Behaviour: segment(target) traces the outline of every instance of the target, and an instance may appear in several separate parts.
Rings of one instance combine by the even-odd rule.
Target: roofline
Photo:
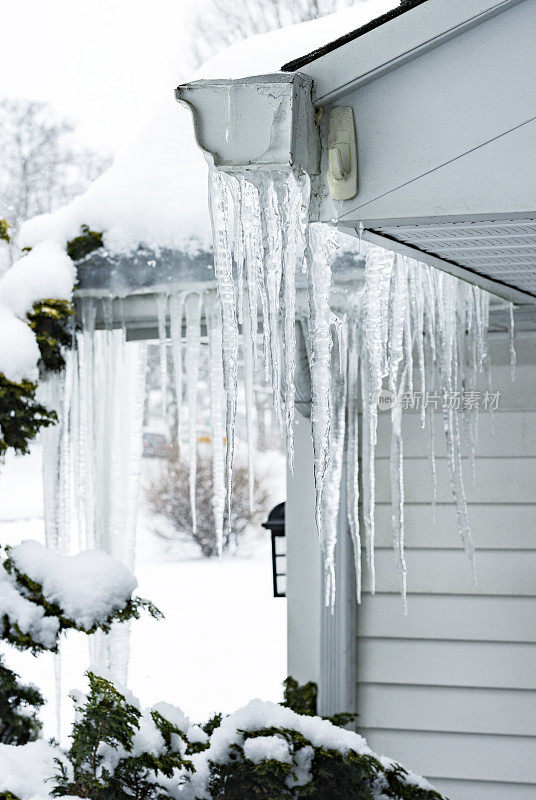
[[[386,19],[384,15],[371,22],[372,27],[355,31],[302,58],[286,64],[283,69],[300,64],[300,69],[314,79],[315,87],[314,101],[317,105],[329,102],[359,86],[369,82],[476,26],[524,0],[424,0],[408,8],[401,6],[394,10],[397,14]]]
[[[290,72],[299,70],[314,60],[321,57],[347,43],[361,36],[395,18],[428,0],[400,0],[400,5],[369,21],[358,28],[312,51],[285,64],[281,67],[281,71]]]

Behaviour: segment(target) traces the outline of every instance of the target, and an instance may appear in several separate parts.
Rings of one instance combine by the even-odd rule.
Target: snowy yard
[[[201,558],[183,546],[172,546],[154,533],[156,522],[144,506],[142,489],[138,531],[137,577],[139,582],[138,594],[151,600],[165,613],[165,620],[156,621],[146,617],[132,624],[129,686],[145,705],[164,700],[180,706],[194,720],[205,720],[215,711],[231,712],[254,697],[276,701],[281,698],[281,683],[286,674],[286,600],[272,598],[270,547],[269,536],[262,528],[252,531],[238,556],[226,556],[222,562]],[[36,445],[28,457],[8,457],[0,475],[0,537],[3,543],[15,544],[27,538],[44,541],[40,449]],[[37,658],[6,648],[5,662],[41,688],[47,701],[42,714],[45,736],[56,735],[54,656],[45,653]],[[83,686],[82,672],[88,667],[88,641],[83,634],[69,633],[62,646],[62,738],[66,736],[72,716],[72,704],[67,695],[69,689]],[[270,493],[274,505],[284,497],[284,470],[280,467],[271,471]],[[155,467],[155,460],[144,460],[145,472]]]

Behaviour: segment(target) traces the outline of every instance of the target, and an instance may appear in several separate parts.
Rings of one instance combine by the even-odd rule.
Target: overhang
[[[337,204],[338,223],[360,232],[365,239],[405,253],[478,284],[517,303],[536,302],[536,109],[533,87],[536,76],[536,0],[429,0],[401,9],[406,12],[385,20],[367,32],[358,31],[299,61],[301,68],[314,78],[314,100],[327,120],[333,106],[347,105],[353,108],[357,136],[358,190],[354,198]],[[333,212],[326,202],[322,213],[326,219]]]
[[[430,0],[406,3],[368,25],[282,67],[298,81],[299,73],[313,79],[312,105],[320,122],[321,165],[314,219],[336,219],[340,227],[445,270],[519,304],[536,302],[536,103],[533,89],[536,79],[536,0]],[[344,201],[331,201],[326,181],[329,113],[336,106],[352,107],[356,130],[358,185],[356,196]],[[296,141],[316,146],[309,132],[295,115],[289,114]],[[196,106],[195,83],[193,92],[179,86],[178,96]],[[256,121],[246,116],[240,124],[260,135]],[[233,162],[256,166],[255,160],[242,159],[234,151]],[[210,109],[205,107],[201,124],[210,127]],[[221,108],[212,123],[221,127]],[[277,76],[261,76],[268,86]],[[304,115],[309,127],[312,114]]]

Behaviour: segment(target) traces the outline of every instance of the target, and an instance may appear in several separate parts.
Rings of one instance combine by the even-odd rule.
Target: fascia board
[[[360,85],[367,83],[470,29],[525,0],[447,0],[429,0],[378,27],[305,65],[302,71],[314,78],[314,101],[317,106],[333,101]]]

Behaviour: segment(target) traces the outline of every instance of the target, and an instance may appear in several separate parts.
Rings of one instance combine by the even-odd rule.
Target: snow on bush
[[[35,381],[37,375],[37,364],[40,354],[36,339],[30,327],[20,319],[8,308],[0,304],[0,372],[10,381],[17,383],[23,380]]]
[[[16,586],[14,578],[3,569],[0,569],[0,618],[3,622],[3,637],[7,638],[8,635],[16,635],[16,628],[24,635],[32,639],[35,644],[46,649],[54,649],[60,627],[59,619],[54,616],[45,617],[45,609],[22,596]]]
[[[362,737],[318,717],[300,715],[288,708],[256,700],[222,720],[219,716],[206,726],[212,736],[194,726],[180,709],[165,702],[143,710],[131,693],[116,686],[103,676],[88,672],[90,686],[87,694],[75,692],[76,716],[69,751],[60,754],[41,742],[33,746],[0,748],[0,790],[9,791],[21,800],[43,795],[43,785],[55,797],[86,797],[92,800],[130,800],[134,797],[146,800],[242,800],[254,797],[258,800],[288,799],[301,800],[411,800],[443,800],[426,780],[409,772],[392,760],[374,755]],[[52,763],[53,754],[60,757]]]
[[[2,792],[10,792],[21,800],[39,800],[39,798],[49,798],[50,787],[50,778],[54,771],[54,758],[60,755],[59,749],[42,740],[38,740],[22,746],[0,745],[0,797]]]
[[[442,800],[440,796],[424,778],[408,771],[392,760],[376,756],[361,736],[318,717],[300,715],[290,709],[272,703],[255,700],[223,720],[211,737],[208,749],[193,756],[194,772],[178,789],[173,796],[187,800],[214,800],[239,800],[247,796],[262,798],[302,798],[341,800],[351,797],[357,800]]]
[[[45,298],[71,298],[76,275],[74,264],[65,251],[65,247],[53,241],[47,241],[39,244],[28,253],[22,256],[5,274],[0,281],[0,303],[11,309],[17,316],[22,317],[32,310],[34,303]]]
[[[244,756],[255,764],[257,764],[264,760],[275,760],[284,763],[292,763],[292,759],[288,743],[283,739],[275,734],[270,736],[261,736],[246,740],[244,744]]]
[[[139,617],[142,608],[158,619],[162,614],[148,601],[131,596],[138,582],[125,566],[102,551],[86,551],[74,556],[65,556],[53,551],[34,541],[25,541],[20,545],[6,549],[7,557],[0,566],[0,638],[21,649],[30,649],[36,652],[56,649],[59,635],[63,630],[74,629],[90,634],[99,628],[107,632],[113,622]]]
[[[189,721],[181,711],[169,705],[140,710],[138,701],[128,693],[123,693],[103,676],[88,673],[90,687],[87,695],[76,693],[76,719],[71,738],[71,745],[65,756],[65,762],[58,764],[52,784],[52,793],[57,796],[71,796],[76,795],[94,800],[128,800],[133,797],[145,800],[163,800],[169,797],[160,778],[172,780],[175,774],[180,775],[191,770],[191,762],[185,757],[188,746],[186,731],[190,726]],[[162,710],[169,714],[169,718],[162,715]]]
[[[351,731],[334,726],[328,721],[315,716],[300,715],[288,708],[269,702],[254,699],[247,705],[224,719],[221,725],[213,734],[210,749],[207,755],[213,761],[225,763],[229,749],[232,745],[244,742],[243,731],[256,731],[268,728],[286,728],[294,730],[309,740],[313,746],[321,746],[336,750],[343,754],[351,750],[360,753],[373,754],[363,737]]]
[[[25,315],[32,311],[33,304],[46,298],[71,299],[76,275],[73,262],[65,252],[65,247],[50,241],[42,243],[29,253],[20,258],[0,279],[0,371],[9,381],[18,382],[22,380],[36,381],[37,373],[37,364],[40,354],[35,336],[24,320]]]
[[[46,600],[61,607],[65,615],[73,619],[78,627],[88,630],[106,619],[111,613],[123,607],[130,598],[137,585],[137,580],[125,566],[104,552],[97,550],[84,551],[72,556],[65,556],[47,548],[35,541],[28,540],[10,549],[9,554],[16,568],[41,585],[43,594]]]

